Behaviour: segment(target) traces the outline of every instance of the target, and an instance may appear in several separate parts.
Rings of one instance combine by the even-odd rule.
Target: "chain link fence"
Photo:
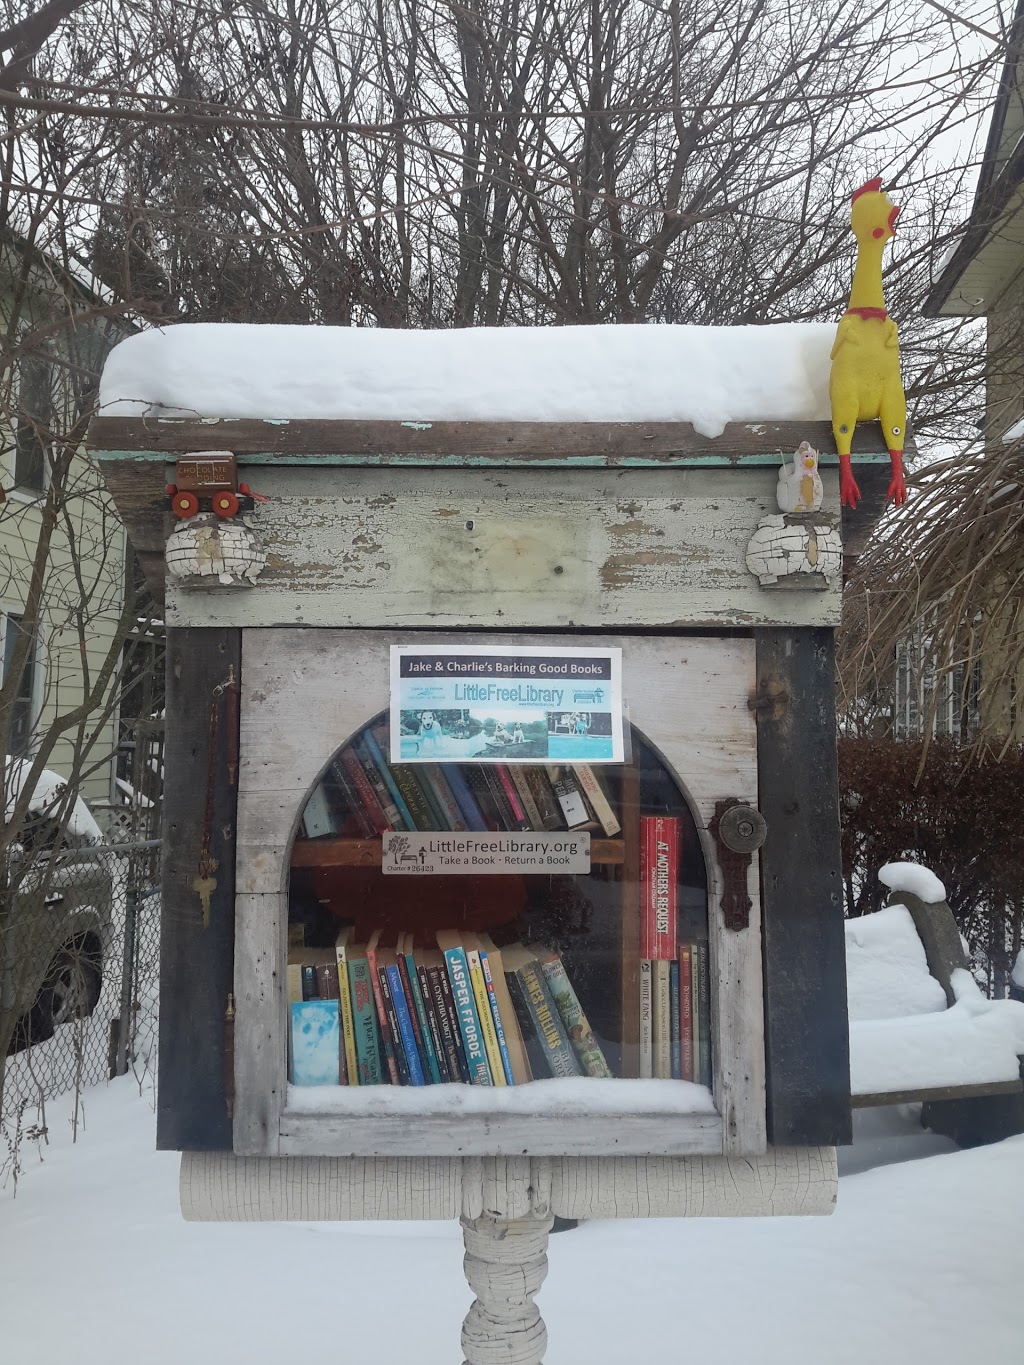
[[[47,1101],[72,1091],[77,1099],[86,1087],[134,1069],[138,1075],[155,1066],[159,956],[159,839],[68,849],[50,856],[13,856],[3,870],[0,973],[0,1177],[17,1167],[22,1142],[45,1134]]]

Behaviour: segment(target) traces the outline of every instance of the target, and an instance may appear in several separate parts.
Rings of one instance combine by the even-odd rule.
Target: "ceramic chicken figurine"
[[[779,508],[784,513],[803,513],[816,511],[820,508],[823,497],[823,486],[818,470],[819,453],[804,440],[795,454],[791,465],[784,460],[778,476],[777,497]]]
[[[834,435],[840,459],[840,489],[842,506],[855,508],[861,495],[852,473],[850,453],[853,434],[858,420],[880,419],[891,458],[892,474],[886,497],[897,506],[907,502],[902,457],[906,424],[906,402],[900,372],[897,324],[887,315],[882,284],[882,256],[885,243],[894,235],[896,218],[900,211],[882,190],[879,177],[858,188],[852,196],[851,225],[859,247],[848,309],[841,320],[831,354],[830,395]]]

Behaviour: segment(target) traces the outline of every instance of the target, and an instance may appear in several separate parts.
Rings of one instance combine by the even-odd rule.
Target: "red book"
[[[512,810],[515,820],[525,825],[527,818],[525,810],[521,802],[518,791],[506,765],[497,765],[497,772],[503,788]]]
[[[679,817],[659,816],[641,816],[640,846],[641,876],[640,957],[646,960],[671,960],[677,954],[678,890],[680,823]]]
[[[376,929],[369,939],[366,950],[369,972],[388,1072],[392,1085],[399,1085],[400,1081],[394,1051],[393,1036],[387,1008],[379,978],[378,960],[376,951],[381,932]]]
[[[363,813],[378,833],[388,832],[392,828],[378,798],[358,759],[352,749],[347,747],[342,752],[340,756],[343,765],[362,804]]]
[[[693,1010],[692,987],[692,945],[684,944],[679,947],[679,1009],[681,1056],[681,1079],[690,1081],[694,1080],[693,1055],[693,1031],[692,1018]]]

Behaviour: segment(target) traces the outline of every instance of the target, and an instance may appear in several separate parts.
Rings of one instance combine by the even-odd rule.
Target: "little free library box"
[[[218,1219],[463,1217],[476,1303],[462,1334],[467,1360],[540,1360],[544,1330],[533,1304],[552,1218],[829,1212],[836,1193],[835,1146],[851,1136],[833,691],[833,632],[839,620],[844,556],[855,555],[883,503],[891,461],[876,423],[859,425],[854,453],[863,500],[840,511],[838,461],[828,418],[829,325],[785,325],[729,329],[640,326],[426,332],[185,324],[127,339],[109,357],[89,439],[169,626],[158,1145],[181,1151],[185,1216]]]

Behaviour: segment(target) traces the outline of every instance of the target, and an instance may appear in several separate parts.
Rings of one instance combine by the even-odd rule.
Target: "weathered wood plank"
[[[646,1160],[587,1157],[533,1163],[550,1167],[551,1208],[565,1218],[731,1217],[736,1216],[828,1216],[834,1209],[839,1181],[835,1148],[771,1148],[759,1156],[675,1159],[653,1156]]]
[[[241,456],[255,453],[304,459],[315,456],[350,455],[492,458],[510,462],[535,459],[590,457],[610,462],[621,460],[723,459],[732,462],[745,455],[796,450],[802,440],[809,440],[821,452],[836,453],[830,422],[800,422],[730,423],[719,438],[706,437],[684,422],[621,423],[599,422],[562,423],[493,421],[429,422],[402,421],[127,418],[95,416],[90,425],[86,442],[95,451],[141,452],[173,455],[204,450],[232,451]],[[887,449],[878,423],[860,423],[854,436],[855,455],[884,454]]]
[[[761,808],[769,829],[761,854],[764,903],[764,973],[768,1083],[767,1106],[769,1139],[777,1145],[842,1145],[850,1142],[849,1060],[834,698],[834,659],[832,631],[773,630],[756,633],[758,694],[767,702],[758,712],[758,760],[761,777]]]
[[[721,1155],[723,1150],[723,1122],[718,1115],[668,1115],[661,1113],[567,1115],[563,1114],[425,1115],[376,1115],[353,1119],[336,1115],[293,1114],[286,1109],[280,1119],[280,1156],[379,1156],[383,1157],[447,1155],[470,1156],[556,1156],[569,1151],[583,1155]]]
[[[620,994],[621,1064],[622,1076],[640,1077],[640,795],[639,772],[634,765],[624,771],[622,782],[622,820],[625,854],[619,886],[621,900],[621,917],[619,941],[621,962],[620,975]]]
[[[182,1214],[189,1221],[301,1221],[450,1219],[478,1215],[489,1189],[501,1197],[503,1182],[484,1175],[479,1158],[239,1158],[221,1152],[183,1155],[179,1183]],[[529,1160],[529,1190],[534,1211],[576,1218],[787,1216],[827,1216],[834,1210],[837,1188],[837,1162],[834,1148],[773,1148],[756,1158],[691,1157],[638,1159],[634,1157],[542,1157]],[[517,1207],[502,1203],[503,1216],[519,1216]]]
[[[888,462],[884,464],[861,464],[854,467],[854,474],[862,495],[856,509],[842,508],[841,529],[844,551],[844,576],[848,577],[858,556],[863,550],[887,506],[886,493],[891,476],[891,467]],[[912,489],[909,497],[915,497]]]
[[[245,630],[238,852],[238,892],[261,896],[259,944],[262,980],[282,979],[286,898],[292,842],[306,797],[339,747],[388,704],[388,636],[373,632],[300,629],[272,631]],[[651,741],[678,776],[703,831],[722,795],[757,802],[756,727],[747,703],[754,686],[754,645],[749,639],[590,636],[624,648],[623,685],[632,723]],[[709,921],[712,951],[715,1100],[725,1117],[726,1150],[749,1154],[764,1151],[764,1048],[760,990],[761,972],[760,900],[755,858],[749,888],[753,906],[747,930],[725,930],[720,909],[720,881],[706,832],[701,838],[709,869]],[[558,646],[558,636],[507,636],[503,642]],[[256,950],[239,939],[238,961],[255,962]],[[465,633],[460,642],[482,644],[492,637]],[[401,638],[410,643],[437,637],[407,632]],[[262,1028],[268,1038],[274,1027],[270,1005]],[[256,1135],[272,1120],[262,1110]],[[278,1029],[283,1038],[284,1007],[280,1004]],[[239,915],[240,933],[251,917]],[[235,1036],[244,1030],[240,1012]]]
[[[268,564],[253,590],[228,595],[168,584],[168,619],[178,622],[251,625],[520,627],[747,626],[759,624],[836,624],[842,598],[838,577],[825,592],[765,591],[745,566],[746,546],[761,516],[776,511],[774,470],[554,471],[499,473],[464,469],[455,480],[437,471],[393,470],[384,489],[379,472],[320,469],[313,480],[306,469],[269,469],[257,487],[271,499],[252,520],[268,552]],[[838,477],[826,471],[826,517],[838,517]]]
[[[1024,1083],[1018,1079],[998,1082],[989,1082],[972,1085],[961,1085],[911,1089],[896,1091],[852,1095],[850,1102],[853,1109],[895,1104],[957,1101],[990,1096],[1019,1094],[1024,1092]]]
[[[232,979],[234,939],[234,853],[236,790],[229,785],[226,760],[228,739],[226,717],[221,716],[214,755],[215,775],[211,852],[217,860],[216,887],[210,899],[210,927],[204,927],[200,901],[191,884],[197,875],[209,761],[212,690],[226,680],[232,668],[239,675],[241,635],[237,630],[170,629],[167,638],[166,733],[162,878],[159,1077],[157,1111],[157,1147],[172,1150],[231,1149],[231,1125],[225,1093],[224,1020]]]
[[[151,459],[122,453],[102,458],[103,473],[155,597],[162,604],[166,569],[163,556],[170,520],[163,506],[166,482],[173,477],[173,465],[164,464],[170,457],[160,453]],[[861,462],[856,473],[865,497],[856,511],[843,509],[841,519],[847,569],[883,510],[889,473],[888,462],[884,467]],[[695,472],[734,474],[733,483],[710,485],[715,498],[732,495],[754,468],[745,461],[765,460],[765,473],[777,466],[778,454],[771,453],[761,456],[741,456],[733,471],[724,468],[730,461],[718,459],[678,461],[679,473],[686,464]],[[303,470],[292,488],[315,503],[319,521],[326,506],[320,499],[330,496],[331,489],[344,489],[346,477],[351,478],[323,457],[324,468]],[[551,476],[558,471],[536,468],[526,469],[520,461],[517,473],[507,476],[522,482],[505,486],[505,504],[516,501],[508,489],[529,492],[536,477]],[[648,497],[657,498],[667,491],[660,481],[666,470],[655,467],[644,471],[642,489]],[[396,470],[385,475],[379,468],[375,474],[362,470],[365,480],[374,485],[369,496],[391,492]],[[274,477],[274,468],[252,464],[241,471],[259,491]],[[264,508],[267,527],[289,520],[288,509]],[[301,568],[311,557],[299,555],[294,566],[299,588],[321,589],[315,578],[305,585],[301,580]],[[280,565],[272,565],[268,583],[289,567],[286,553]],[[602,478],[601,461],[596,469],[574,471],[588,479]],[[770,495],[774,486],[768,478],[768,511],[776,510]],[[296,605],[284,623],[297,619],[299,612]],[[826,468],[825,479],[830,486],[836,481]],[[432,487],[438,487],[438,472],[434,470]],[[502,516],[508,520],[509,506],[502,506]],[[464,469],[459,468],[458,487],[462,485]],[[401,457],[407,466],[415,457]],[[449,479],[442,487],[450,489],[450,476],[439,476]],[[678,485],[673,485],[673,496],[678,496]],[[620,463],[640,465],[640,460]],[[346,624],[362,624],[358,619]],[[664,547],[654,544],[653,551]]]
[[[169,530],[170,514],[161,507],[167,481],[163,464],[141,467],[136,460],[110,460],[103,463],[102,474],[144,573],[147,585],[156,602],[163,606],[166,569],[164,549]]]
[[[286,978],[284,942],[287,916],[278,896],[240,893],[237,897],[234,987],[236,1006],[235,1029],[235,1099],[232,1146],[239,1155],[275,1155],[278,1150],[278,1126],[287,1086],[287,1005],[284,988]],[[240,868],[245,864],[245,849],[239,846]]]
[[[752,905],[747,928],[737,931],[725,927],[721,905],[723,879],[712,845],[705,834],[705,858],[708,874],[709,930],[714,1097],[724,1122],[723,1151],[727,1156],[762,1154],[767,1147],[766,1113],[765,1017],[762,984],[760,881],[757,854],[751,858],[746,889]],[[756,805],[756,797],[739,797]],[[731,791],[724,795],[740,795]]]

